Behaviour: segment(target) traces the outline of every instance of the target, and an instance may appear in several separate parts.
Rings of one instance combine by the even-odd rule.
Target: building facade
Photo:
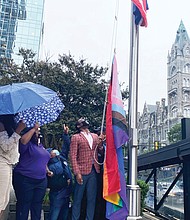
[[[167,145],[168,122],[168,108],[166,105],[164,97],[161,101],[161,102],[157,101],[155,105],[148,105],[145,103],[142,115],[139,116],[138,121],[138,139],[139,153],[143,153],[151,151],[154,149],[155,144],[156,142],[158,146],[162,146],[162,147]]]
[[[155,105],[149,105],[145,103],[142,115],[139,115],[138,120],[138,135],[139,153],[142,153],[153,150],[155,146],[162,147],[168,144],[168,140],[167,135],[170,129],[176,124],[180,123],[182,118],[190,118],[190,40],[182,20],[177,31],[177,32],[175,41],[168,55],[167,62],[167,89],[168,105],[166,105],[166,99],[162,97],[161,101],[157,101]]]
[[[13,59],[17,64],[21,64],[22,58],[18,54],[20,48],[28,49],[33,51],[36,55],[37,60],[39,56],[40,47],[40,43],[42,35],[43,27],[43,20],[44,0],[0,0],[0,57],[3,58]]]
[[[180,122],[182,117],[190,117],[190,40],[184,25],[182,21],[181,21],[180,25],[177,31],[175,42],[172,46],[171,52],[168,56],[168,64],[167,62],[168,70],[167,86],[168,88],[168,107],[169,129],[175,124]]]

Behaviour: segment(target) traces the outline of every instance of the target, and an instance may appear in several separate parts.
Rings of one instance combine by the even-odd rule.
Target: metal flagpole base
[[[142,219],[141,215],[140,217],[141,211],[141,193],[140,189],[141,190],[139,186],[137,185],[127,185],[127,192],[128,200],[129,216],[128,215],[127,220],[135,220]]]
[[[129,216],[128,215],[127,220],[138,220],[143,218],[141,216],[137,217],[133,217]]]

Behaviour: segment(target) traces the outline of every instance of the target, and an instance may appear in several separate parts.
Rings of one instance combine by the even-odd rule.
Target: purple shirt
[[[25,145],[19,142],[19,152],[20,154],[19,161],[14,170],[14,171],[19,173],[22,175],[36,179],[42,179],[46,177],[46,166],[50,158],[50,155],[45,148],[41,144],[38,146],[32,143],[33,142],[29,142]]]

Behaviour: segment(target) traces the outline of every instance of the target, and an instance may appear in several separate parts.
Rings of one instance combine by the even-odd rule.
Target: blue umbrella
[[[50,89],[41,85],[30,82],[23,83],[15,83],[11,85],[1,86],[0,89],[0,114],[14,114],[18,113],[16,117],[16,121],[24,120],[28,127],[33,126],[37,121],[41,125],[49,123],[56,120],[61,111],[63,110],[64,106],[63,104],[57,95],[57,93]]]
[[[25,82],[23,83],[14,83],[10,85],[0,86],[0,114],[15,114],[22,111],[32,107],[40,105],[48,101],[57,95],[54,91],[48,88],[41,85],[30,82]]]

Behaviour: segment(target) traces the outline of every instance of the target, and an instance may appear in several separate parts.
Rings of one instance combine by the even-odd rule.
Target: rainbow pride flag
[[[108,97],[106,111],[106,157],[104,165],[103,184],[103,196],[106,201],[106,218],[112,220],[125,220],[128,215],[127,201],[126,194],[126,184],[124,172],[124,163],[123,158],[122,145],[126,143],[128,139],[126,119],[126,115],[123,106],[122,98],[119,84],[118,80],[117,65],[115,54],[112,65],[112,72],[110,85],[108,91]]]

